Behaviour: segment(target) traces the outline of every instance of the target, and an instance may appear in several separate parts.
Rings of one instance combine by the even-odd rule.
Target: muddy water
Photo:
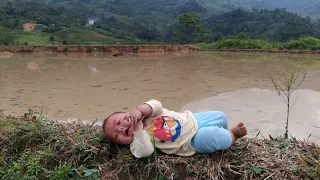
[[[64,120],[75,117],[85,120],[96,120],[101,121],[109,114],[115,111],[125,111],[151,98],[159,99],[166,108],[177,111],[187,109],[195,111],[208,110],[222,110],[227,114],[231,127],[239,121],[245,122],[249,129],[250,136],[254,136],[260,131],[260,135],[270,135],[282,134],[285,125],[286,107],[282,99],[273,91],[273,87],[265,71],[270,70],[276,65],[282,68],[290,68],[293,63],[304,68],[304,61],[315,60],[308,72],[306,79],[292,98],[295,104],[292,110],[289,129],[293,135],[305,138],[312,133],[311,139],[320,141],[320,129],[315,127],[320,126],[320,57],[304,55],[236,54],[230,54],[206,52],[199,52],[188,55],[178,53],[166,55],[145,54],[116,57],[84,56],[73,54],[39,56],[35,55],[16,55],[0,58],[0,109],[4,109],[8,112],[20,115],[30,108],[38,110],[42,107],[44,113],[51,117]]]

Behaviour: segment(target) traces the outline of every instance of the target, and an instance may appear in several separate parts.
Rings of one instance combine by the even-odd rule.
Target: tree
[[[54,45],[54,42],[55,40],[53,36],[52,35],[49,39],[49,42],[53,43],[51,44]]]
[[[11,34],[6,32],[2,32],[2,34],[0,34],[0,45],[6,45],[4,46],[14,45],[15,43],[14,38]]]
[[[173,30],[176,37],[179,42],[183,44],[189,43],[193,43],[202,42],[205,38],[210,36],[211,35],[211,31],[205,29],[204,25],[202,24],[202,20],[194,13],[191,12],[187,13],[179,14],[177,22],[174,26]]]
[[[294,101],[292,105],[291,106],[292,101],[291,100],[291,96],[292,92],[298,88],[306,78],[307,72],[310,65],[311,64],[309,64],[302,74],[294,65],[289,71],[285,69],[280,70],[276,66],[275,68],[276,72],[275,76],[268,72],[267,73],[275,89],[279,96],[281,96],[284,101],[286,104],[287,108],[286,121],[285,129],[285,133],[284,135],[286,139],[289,137],[289,121],[290,111],[293,106],[295,103]]]
[[[62,44],[67,45],[68,45],[68,44],[67,40],[64,39],[62,43]]]
[[[320,18],[316,18],[318,19],[314,22],[315,36],[318,38],[320,38]]]
[[[247,34],[244,32],[240,32],[238,35],[238,39],[243,40],[244,40],[248,39]]]

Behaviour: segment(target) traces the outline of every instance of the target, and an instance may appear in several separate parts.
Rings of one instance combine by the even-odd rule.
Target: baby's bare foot
[[[237,126],[229,130],[234,134],[234,135],[237,139],[247,135],[247,129],[245,125],[243,124],[245,123],[240,122]]]

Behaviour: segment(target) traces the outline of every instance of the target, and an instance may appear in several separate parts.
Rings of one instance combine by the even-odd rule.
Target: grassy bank
[[[57,45],[97,45],[120,44],[164,44],[159,42],[144,41],[136,39],[128,39],[124,38],[114,37],[107,32],[100,29],[88,28],[53,28],[49,29],[43,28],[38,28],[30,32],[26,32],[20,29],[11,29],[0,27],[0,45],[34,45],[38,46]]]
[[[128,148],[116,146],[105,141],[101,135],[101,128],[93,125],[87,125],[77,122],[66,124],[61,124],[47,120],[41,115],[34,116],[34,112],[31,110],[22,117],[16,117],[0,114],[0,145],[1,149],[0,160],[0,177],[6,179],[118,179],[162,179],[183,179],[187,178],[208,179],[221,178],[230,179],[291,179],[295,177],[306,179],[315,179],[320,178],[320,149],[315,144],[294,140],[272,139],[274,140],[243,139],[227,151],[219,152],[212,155],[196,155],[192,157],[180,157],[165,155],[157,151],[151,158],[137,160],[131,155]]]
[[[206,44],[208,43],[199,43],[195,45],[198,47],[204,50],[259,50],[292,50],[307,51],[311,51],[320,50],[320,39],[313,37],[303,37],[296,40],[292,40],[288,42],[280,43],[279,42],[269,43],[263,40],[257,39],[249,39],[238,37],[230,37],[232,38],[228,38],[220,40],[214,43]]]

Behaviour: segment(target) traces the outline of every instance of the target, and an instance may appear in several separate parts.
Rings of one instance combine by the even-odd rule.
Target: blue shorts
[[[219,150],[223,150],[227,149],[231,146],[232,142],[232,138],[229,131],[228,130],[228,125],[226,116],[223,112],[219,111],[208,111],[206,112],[194,113],[195,118],[198,123],[198,131],[195,135],[191,141],[191,144],[197,153],[211,153],[215,152]]]

